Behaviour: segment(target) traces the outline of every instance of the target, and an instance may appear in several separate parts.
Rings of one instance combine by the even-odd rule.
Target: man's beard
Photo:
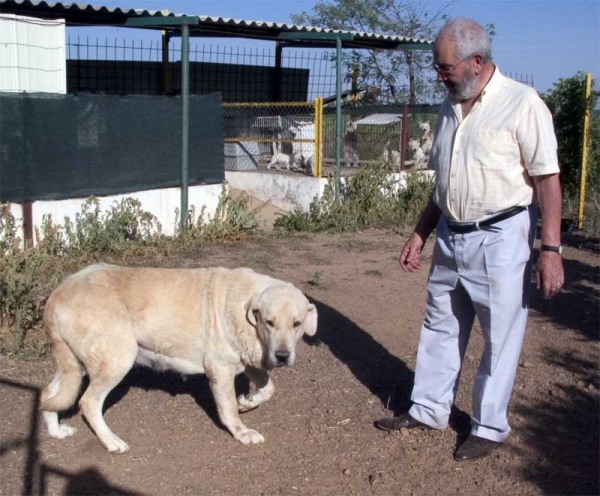
[[[445,82],[450,98],[456,101],[465,101],[474,98],[478,92],[478,79],[473,74],[470,68],[465,70],[462,80],[457,83],[451,83],[448,81]],[[452,86],[448,86],[449,82]]]

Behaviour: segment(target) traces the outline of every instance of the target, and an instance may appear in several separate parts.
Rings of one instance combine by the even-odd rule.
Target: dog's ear
[[[246,307],[246,313],[247,319],[253,326],[257,327],[257,321],[256,314],[259,310],[259,301],[260,295],[255,295],[247,302]]]
[[[310,336],[315,336],[317,329],[318,319],[316,306],[313,304],[309,304],[307,314],[303,326],[304,333]]]

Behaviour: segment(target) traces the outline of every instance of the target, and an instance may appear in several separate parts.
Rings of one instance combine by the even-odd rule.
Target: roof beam
[[[277,39],[292,41],[294,40],[299,41],[325,41],[323,40],[334,41],[339,39],[342,41],[352,41],[355,37],[353,33],[340,32],[336,33],[324,32],[280,32]]]
[[[125,24],[126,27],[152,27],[175,26],[180,26],[181,24],[196,25],[200,24],[197,16],[169,16],[167,17],[142,17],[128,18]]]

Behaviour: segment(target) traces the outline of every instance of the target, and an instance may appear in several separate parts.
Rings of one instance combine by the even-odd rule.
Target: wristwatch
[[[563,249],[562,245],[557,246],[541,244],[541,251],[549,251],[558,253],[559,255],[562,254]]]

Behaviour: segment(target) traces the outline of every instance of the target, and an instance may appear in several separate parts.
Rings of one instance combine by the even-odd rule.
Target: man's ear
[[[307,314],[303,326],[303,332],[309,336],[313,336],[316,334],[318,322],[318,318],[316,306],[313,304],[309,304]]]
[[[259,301],[260,295],[255,295],[247,302],[246,307],[246,313],[247,319],[253,326],[257,327],[257,319],[256,314],[259,310],[260,306],[259,305]]]

